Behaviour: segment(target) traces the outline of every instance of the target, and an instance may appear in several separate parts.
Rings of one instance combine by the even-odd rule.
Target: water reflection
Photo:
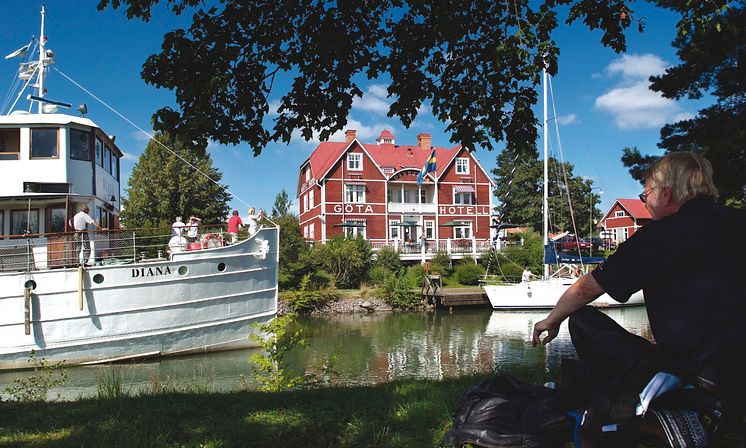
[[[307,371],[310,366],[320,366],[329,356],[335,356],[334,369],[338,375],[336,382],[349,385],[378,383],[400,378],[423,378],[438,379],[518,365],[546,369],[556,366],[560,358],[573,352],[566,326],[562,326],[558,338],[546,347],[533,347],[529,341],[534,323],[547,315],[547,311],[519,311],[459,310],[455,312],[344,314],[330,316],[301,318],[298,324],[309,333],[308,347],[294,350],[288,354],[288,368],[297,373]],[[67,399],[96,394],[96,375],[106,375],[112,368],[121,370],[125,386],[133,392],[151,389],[154,384],[188,387],[194,389],[218,391],[234,390],[238,387],[255,387],[249,357],[254,350],[236,351],[115,366],[96,366],[68,368],[69,380],[64,387],[53,392]],[[605,311],[614,319],[634,333],[650,337],[644,307],[615,309]],[[16,378],[27,376],[27,372],[0,373],[0,390]]]

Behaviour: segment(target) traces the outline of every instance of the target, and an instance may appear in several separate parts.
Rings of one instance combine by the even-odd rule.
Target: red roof
[[[377,139],[377,140],[388,139],[395,139],[395,137],[389,130],[385,129],[381,132],[381,133]]]
[[[360,144],[379,167],[389,167],[397,171],[407,167],[418,170],[423,168],[433,148],[436,152],[436,159],[437,175],[441,174],[461,150],[461,144],[449,149],[436,147],[429,149],[422,149],[418,146],[402,146],[391,144]],[[309,161],[311,167],[312,177],[318,180],[322,179],[331,168],[346,151],[350,143],[338,142],[321,142],[310,156]],[[382,135],[389,131],[383,131]]]
[[[632,217],[639,219],[652,219],[652,217],[642,201],[637,198],[633,199],[627,199],[621,198],[616,200],[621,206],[629,212]]]

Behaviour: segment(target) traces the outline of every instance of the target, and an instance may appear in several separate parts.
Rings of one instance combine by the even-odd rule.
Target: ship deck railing
[[[85,232],[90,240],[91,254],[87,260],[82,260],[82,253],[76,240],[78,232],[70,232],[10,235],[3,236],[0,240],[0,272],[34,271],[77,266],[82,264],[93,265],[122,264],[150,261],[167,260],[173,250],[187,251],[207,249],[231,244],[231,237],[228,233],[226,225],[200,225],[197,240],[192,244],[180,244],[178,248],[168,246],[173,234],[171,228],[110,229]],[[241,241],[250,237],[245,227],[238,232],[237,241]]]

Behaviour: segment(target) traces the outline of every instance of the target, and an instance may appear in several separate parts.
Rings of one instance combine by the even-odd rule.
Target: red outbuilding
[[[636,230],[652,220],[652,217],[642,201],[636,198],[634,199],[617,199],[599,222],[598,227],[602,229],[601,235],[606,238],[610,238],[618,244],[624,241],[634,234]]]

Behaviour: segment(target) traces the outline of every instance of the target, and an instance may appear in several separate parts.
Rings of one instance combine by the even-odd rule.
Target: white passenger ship
[[[84,115],[59,112],[70,105],[45,98],[44,80],[50,65],[54,63],[54,54],[45,47],[43,6],[40,38],[5,58],[21,57],[35,46],[40,57],[22,62],[18,75],[23,84],[37,93],[28,97],[32,106],[26,111],[16,110],[0,117],[0,270],[0,369],[26,368],[32,350],[37,358],[69,364],[99,363],[126,359],[250,347],[249,333],[259,331],[254,324],[267,322],[275,316],[277,305],[278,246],[279,228],[263,227],[256,234],[231,245],[215,244],[217,237],[198,250],[185,250],[166,257],[168,235],[155,235],[153,230],[120,229],[119,222],[120,188],[119,163],[122,154],[114,139]],[[69,220],[84,204],[89,207],[92,217],[109,231],[91,232],[92,252],[88,261],[75,251]],[[92,266],[79,266],[84,261]]]

